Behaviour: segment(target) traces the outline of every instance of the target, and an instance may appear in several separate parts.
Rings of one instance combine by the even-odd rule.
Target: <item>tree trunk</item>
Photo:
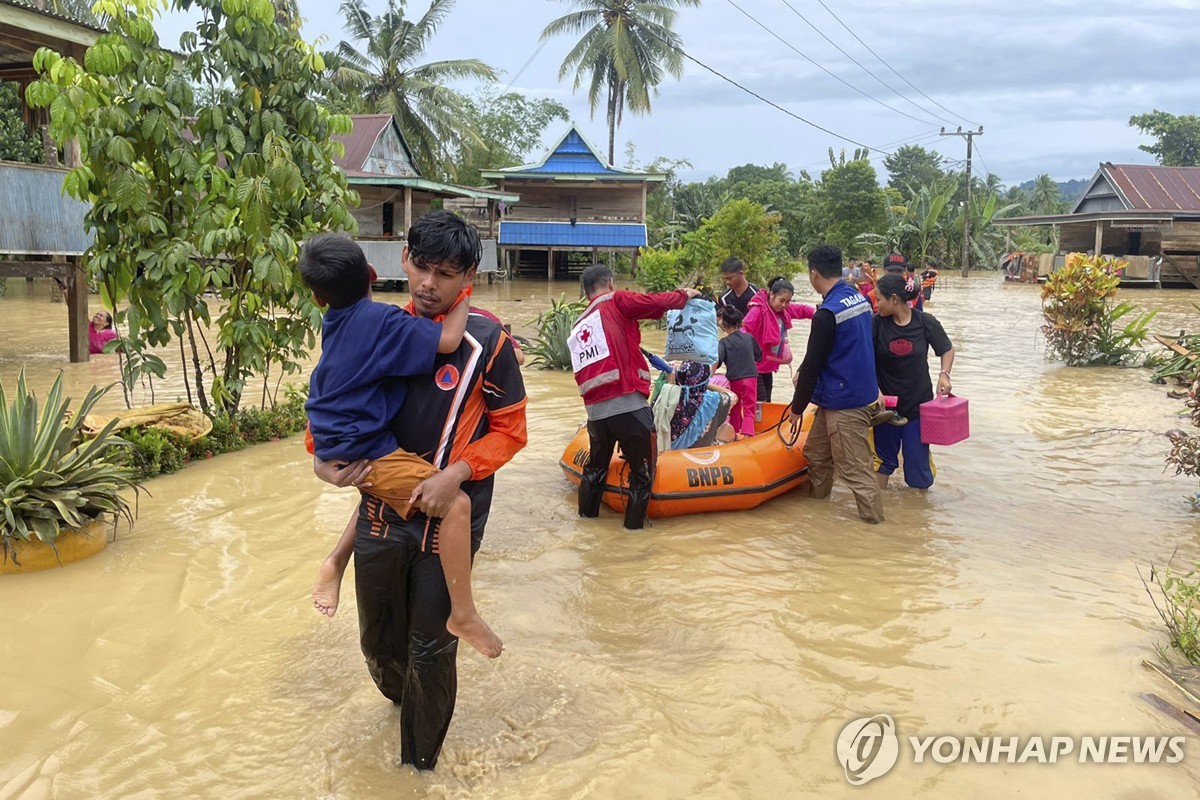
[[[188,336],[190,345],[195,373],[197,394],[201,409],[206,414],[210,413],[208,401],[203,388],[203,372],[194,336],[192,312],[189,309],[186,313]]]
[[[617,95],[615,79],[610,79],[609,88],[610,94],[608,108],[609,142],[608,153],[608,158],[610,167],[614,163],[615,149],[616,105]]]

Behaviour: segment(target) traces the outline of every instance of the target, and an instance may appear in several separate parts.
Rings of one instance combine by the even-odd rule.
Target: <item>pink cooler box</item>
[[[969,438],[969,423],[968,402],[966,398],[949,395],[936,397],[920,406],[920,415],[921,441],[927,444],[949,446]]]

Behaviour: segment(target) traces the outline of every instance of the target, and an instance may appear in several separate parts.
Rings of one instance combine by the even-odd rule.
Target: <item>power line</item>
[[[971,125],[978,126],[976,123],[956,113],[928,95],[910,81],[887,62],[858,36],[823,0],[818,0],[821,6],[857,41],[878,60],[894,74],[925,98],[945,111]]]
[[[802,57],[828,75],[866,98],[896,113],[923,124],[936,124],[927,118],[919,118],[892,106],[847,81],[822,65],[790,43],[746,11],[733,0],[726,0],[729,4],[761,28],[794,52]]]
[[[921,112],[932,116],[943,122],[954,124],[951,120],[918,104],[900,92],[877,75],[834,41],[797,9],[787,0],[780,0],[788,9],[831,45],[884,87]]]
[[[772,101],[697,59],[688,53],[679,46],[667,40],[650,29],[643,27],[642,32],[652,36],[684,58],[726,82],[781,112],[809,126],[855,146],[886,155],[892,155],[889,151],[874,147],[844,136],[807,119]]]
[[[509,82],[501,94],[507,94],[515,83],[523,74],[548,43],[550,39],[546,39],[541,41],[521,67]],[[574,0],[564,15],[570,14],[581,0]]]

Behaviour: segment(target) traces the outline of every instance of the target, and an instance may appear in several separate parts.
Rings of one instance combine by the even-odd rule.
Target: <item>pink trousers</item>
[[[755,434],[755,413],[757,401],[757,376],[730,381],[730,387],[739,400],[732,410],[730,422],[736,432],[742,435],[751,436]]]

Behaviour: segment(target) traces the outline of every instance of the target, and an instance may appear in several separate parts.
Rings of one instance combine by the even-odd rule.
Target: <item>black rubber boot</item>
[[[603,495],[605,480],[607,476],[607,470],[598,475],[594,475],[585,469],[584,475],[578,493],[578,510],[579,516],[587,518],[598,518]]]

